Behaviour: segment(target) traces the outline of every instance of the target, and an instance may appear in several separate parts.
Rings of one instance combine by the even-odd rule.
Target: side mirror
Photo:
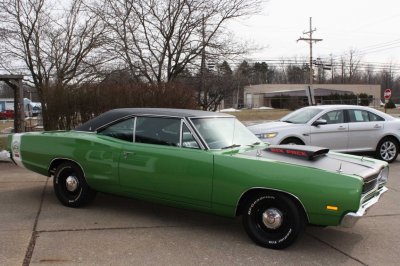
[[[323,119],[318,119],[312,123],[312,126],[314,126],[318,127],[320,125],[325,125],[327,124],[327,120]]]

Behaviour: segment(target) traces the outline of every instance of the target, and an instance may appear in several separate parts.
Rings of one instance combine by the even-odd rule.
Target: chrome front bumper
[[[386,187],[382,187],[377,191],[376,195],[361,205],[357,212],[352,212],[348,213],[343,217],[341,222],[340,224],[341,226],[349,228],[354,226],[359,219],[364,215],[369,208],[378,202],[382,194],[386,192],[388,190]]]

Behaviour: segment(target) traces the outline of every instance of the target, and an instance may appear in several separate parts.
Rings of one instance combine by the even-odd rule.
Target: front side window
[[[320,117],[320,119],[323,119],[327,121],[327,124],[335,124],[344,123],[344,114],[343,116],[344,111],[342,110],[334,110],[336,111],[331,111],[327,113]]]
[[[134,117],[129,119],[125,120],[112,125],[98,132],[99,135],[103,135],[131,142],[133,141],[133,139]]]
[[[186,125],[187,124],[183,124],[182,133],[182,147],[186,148],[199,149],[200,149],[200,147],[197,142],[192,133]]]
[[[181,119],[177,118],[150,117],[137,117],[134,141],[138,143],[144,143],[161,145],[174,146],[179,146],[180,142],[180,135]]]

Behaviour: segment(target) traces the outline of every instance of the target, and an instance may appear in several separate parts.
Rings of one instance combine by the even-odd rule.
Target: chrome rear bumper
[[[363,216],[369,208],[379,201],[380,197],[384,193],[388,190],[385,186],[381,188],[376,193],[376,195],[361,205],[357,212],[351,212],[346,214],[342,219],[342,220],[340,224],[341,226],[349,228],[354,226],[359,219]]]

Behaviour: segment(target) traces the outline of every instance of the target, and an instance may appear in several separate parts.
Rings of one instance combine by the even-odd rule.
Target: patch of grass
[[[7,135],[0,135],[0,151],[5,150],[6,150],[7,146]]]
[[[7,128],[15,126],[14,125],[14,121],[12,120],[0,120],[0,132]],[[5,150],[7,147],[7,134],[0,134],[0,151]]]
[[[386,113],[391,115],[395,117],[399,117],[400,115],[400,109],[396,108],[391,108],[393,109],[388,109],[387,108]],[[379,110],[383,112],[384,112],[384,108],[376,108]]]
[[[238,112],[229,112],[228,114],[234,115],[235,116],[241,121],[250,121],[269,120],[275,120],[279,119],[290,112],[292,112],[290,110],[282,109],[259,110],[249,109],[243,109]]]
[[[6,128],[13,127],[14,127],[14,121],[12,120],[0,120],[0,132]]]

